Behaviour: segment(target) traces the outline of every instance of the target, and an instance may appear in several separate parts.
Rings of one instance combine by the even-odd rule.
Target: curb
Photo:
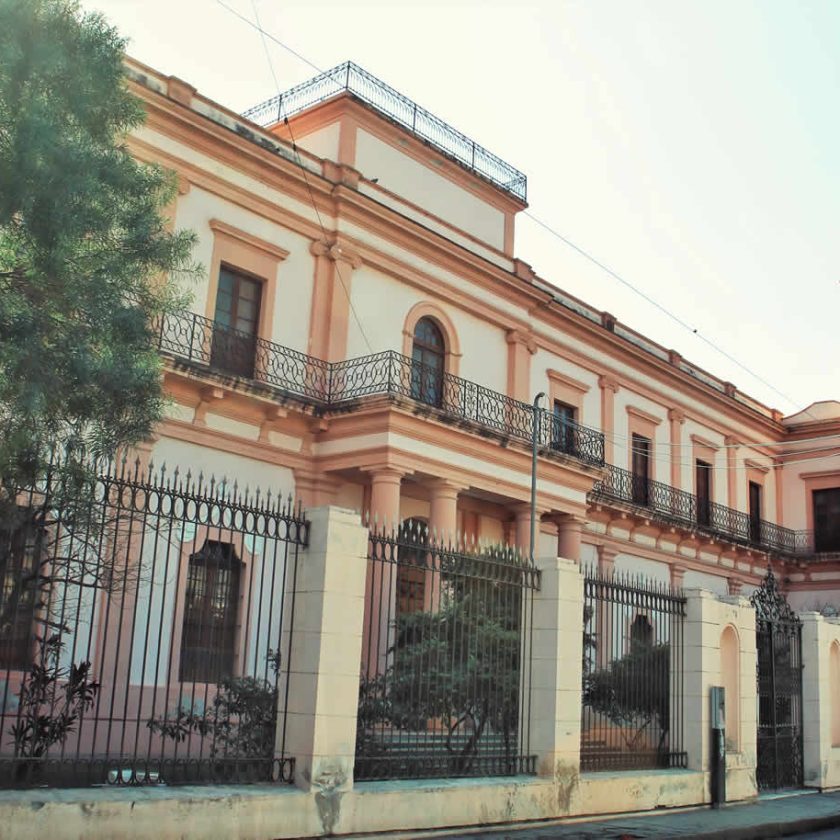
[[[840,828],[840,813],[830,815],[786,821],[776,821],[745,827],[733,827],[711,830],[689,835],[696,840],[765,840],[765,838],[775,838],[788,837],[835,828]],[[645,834],[635,835],[631,832],[626,837],[642,840]]]

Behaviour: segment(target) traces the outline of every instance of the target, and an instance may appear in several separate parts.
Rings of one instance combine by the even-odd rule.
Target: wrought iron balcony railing
[[[206,368],[210,371],[246,379],[259,384],[280,396],[300,399],[321,410],[345,410],[361,399],[376,396],[405,398],[437,411],[450,420],[473,424],[487,430],[528,443],[532,440],[534,413],[532,406],[462,378],[435,370],[395,351],[385,351],[365,357],[330,363],[228,327],[198,315],[184,313],[165,317],[159,326],[159,347],[162,352]],[[539,446],[545,451],[569,456],[589,465],[602,466],[604,462],[604,439],[601,433],[539,409],[537,417]]]
[[[346,91],[410,131],[421,139],[503,190],[525,202],[527,195],[527,180],[524,174],[371,74],[352,62],[346,62],[244,112],[243,116],[265,127],[270,126]]]
[[[589,495],[591,500],[621,502],[645,510],[660,520],[683,527],[692,528],[737,543],[789,555],[813,554],[813,538],[811,532],[793,530],[764,520],[751,517],[746,513],[716,503],[700,501],[695,495],[660,482],[654,481],[609,464],[602,479],[595,484]]]

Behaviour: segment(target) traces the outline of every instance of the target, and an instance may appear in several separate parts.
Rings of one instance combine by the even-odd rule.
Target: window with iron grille
[[[22,514],[10,527],[0,528],[0,667],[11,669],[25,669],[31,664],[33,629],[38,590],[38,563],[43,530]]]
[[[254,376],[257,337],[262,290],[262,282],[226,267],[222,267],[219,274],[211,355],[211,366],[228,374],[250,378]]]
[[[432,318],[424,317],[417,322],[413,335],[411,394],[413,398],[431,405],[439,405],[442,400],[444,370],[445,372],[445,344],[442,332]]]
[[[552,447],[567,454],[575,454],[575,426],[577,419],[577,409],[573,406],[555,399],[553,409]]]
[[[241,564],[231,543],[207,540],[201,550],[191,556],[188,566],[180,666],[180,681],[217,683],[224,678],[232,676],[234,667]]]

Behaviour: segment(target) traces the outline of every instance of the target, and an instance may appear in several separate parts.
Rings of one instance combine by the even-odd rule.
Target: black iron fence
[[[0,540],[0,787],[34,785],[134,784],[239,782],[293,779],[293,762],[285,753],[285,699],[277,688],[287,670],[292,640],[289,622],[299,547],[307,542],[308,523],[290,501],[198,476],[123,464],[105,465],[96,480],[70,488],[55,471],[22,492],[4,514]]]
[[[749,514],[713,502],[700,502],[695,495],[609,464],[606,468],[603,478],[596,483],[589,495],[590,500],[619,501],[655,514],[657,518],[679,526],[695,529],[737,543],[756,546],[765,550],[794,555],[813,552],[813,540],[809,532],[795,531],[765,520],[753,518]]]
[[[683,627],[686,602],[681,593],[665,585],[619,575],[605,575],[587,568],[584,582],[581,771],[590,771],[685,767],[688,760],[683,748]]]
[[[352,62],[346,62],[244,112],[243,116],[265,127],[270,126],[345,91],[385,114],[390,119],[406,128],[431,145],[482,177],[521,200],[526,201],[527,189],[526,176],[434,115]]]
[[[195,314],[184,313],[165,317],[159,327],[159,345],[162,352],[212,372],[248,379],[279,397],[303,400],[318,410],[346,410],[362,399],[377,396],[407,399],[422,407],[437,411],[450,421],[473,425],[496,434],[530,443],[533,435],[534,411],[532,406],[459,377],[433,369],[395,351],[386,351],[359,358],[330,363],[230,328]],[[545,410],[537,410],[538,441],[544,453],[568,456],[590,465],[599,466],[604,463],[604,439],[602,433],[567,420],[561,420]]]
[[[378,779],[504,775],[535,772],[535,760],[529,749],[531,657],[530,634],[534,591],[539,588],[540,573],[515,550],[503,547],[469,552],[431,542],[424,526],[410,521],[394,533],[371,532],[355,770],[355,779]]]

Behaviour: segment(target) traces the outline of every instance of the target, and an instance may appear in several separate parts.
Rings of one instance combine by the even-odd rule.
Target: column
[[[353,270],[361,266],[361,259],[356,252],[339,242],[331,243],[320,240],[310,244],[310,251],[315,259],[308,353],[318,358],[329,361],[339,361],[346,358]]]
[[[407,473],[402,470],[390,467],[381,467],[363,471],[370,473],[370,523],[378,523],[379,528],[396,529],[400,523],[400,501],[401,481]]]
[[[606,668],[611,664],[612,652],[606,644],[598,644],[602,640],[613,639],[613,605],[605,601],[595,601],[591,602],[595,613],[591,620],[595,635],[595,658],[598,668]],[[598,572],[601,577],[607,580],[613,578],[615,558],[618,552],[610,547],[599,545],[596,549],[598,557]]]
[[[511,507],[514,517],[514,543],[525,556],[529,551],[530,545],[531,511],[530,504],[521,503]],[[535,544],[542,512],[537,508],[535,515]]]
[[[610,375],[600,375],[598,381],[601,392],[601,428],[604,435],[605,459],[606,464],[614,465],[614,419],[615,415],[614,398],[619,389],[618,379]]]
[[[441,543],[457,543],[457,507],[458,495],[465,487],[445,479],[433,480],[429,485],[430,495],[430,531],[434,538]]]
[[[397,584],[397,567],[392,556],[368,560],[362,658],[364,671],[369,676],[384,671],[396,612]],[[369,470],[371,475],[369,516],[371,530],[389,535],[398,535],[400,522],[400,492],[404,471],[389,467],[380,467]]]
[[[820,614],[815,612],[801,613],[802,625],[802,723],[804,783],[806,787],[835,787],[838,783],[837,760],[831,760],[832,754],[837,749],[832,747],[832,704],[838,702],[832,695],[838,688],[833,684],[829,673],[830,645],[833,637],[838,636],[838,628],[828,624]]]
[[[459,493],[464,487],[447,480],[442,479],[433,481],[429,486],[430,492],[430,535],[433,542],[443,546],[458,544],[457,525],[457,502]],[[428,558],[424,582],[423,599],[424,610],[430,611],[438,609],[440,597],[440,575],[435,571],[434,552]]]
[[[597,545],[596,550],[598,561],[598,571],[601,576],[609,579],[613,575],[615,558],[618,553],[614,548],[604,545]]]
[[[571,560],[579,564],[581,555],[581,538],[584,518],[573,514],[562,514],[557,520],[559,528],[558,537],[558,556]]]
[[[727,436],[724,440],[726,446],[727,470],[727,506],[736,510],[738,509],[737,496],[737,450],[734,446],[738,443],[737,439],[731,436]]]
[[[284,713],[279,711],[275,754],[295,757],[295,783],[305,790],[326,788],[344,790],[352,788],[357,720],[368,537],[358,515],[332,506],[307,511],[311,524],[309,544],[297,565],[294,622],[285,632],[291,632],[290,656],[288,678],[288,702]],[[280,698],[284,697],[285,687],[281,685]]]
[[[733,597],[720,600],[706,590],[690,589],[686,593],[686,617],[684,622],[682,723],[683,747],[688,756],[688,769],[705,772],[704,795],[707,802],[710,796],[710,687],[722,684],[721,636],[727,626],[732,625],[737,632],[739,643],[738,655],[739,697],[726,697],[727,715],[738,714],[740,738],[737,754],[731,755],[727,762],[727,801],[755,797],[756,723],[756,686],[755,615],[752,607],[745,598]],[[679,703],[679,689],[673,685],[672,709]],[[672,644],[672,655],[679,656],[679,649]],[[678,726],[679,716],[674,714],[672,726]],[[672,671],[679,662],[676,658]]]
[[[576,791],[576,781],[579,775],[581,726],[583,580],[577,564],[561,558],[540,557],[537,562],[541,572],[541,587],[534,597],[532,642],[530,747],[537,756],[537,773],[548,776]],[[573,812],[575,807],[571,801],[564,800],[558,816]]]
[[[681,410],[673,408],[668,411],[668,418],[670,422],[670,443],[671,465],[670,477],[672,486],[681,490],[682,484],[682,454],[681,439],[682,427],[685,421],[685,415]]]
[[[508,346],[507,391],[508,395],[516,399],[530,404],[533,400],[530,381],[531,365],[531,356],[536,353],[536,344],[531,336],[519,330],[508,330],[506,337]]]

